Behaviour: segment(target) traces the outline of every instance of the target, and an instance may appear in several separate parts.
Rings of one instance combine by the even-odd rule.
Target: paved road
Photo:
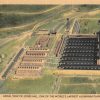
[[[60,76],[56,76],[56,77],[52,90],[52,94],[57,94],[59,90],[61,81],[61,77]]]

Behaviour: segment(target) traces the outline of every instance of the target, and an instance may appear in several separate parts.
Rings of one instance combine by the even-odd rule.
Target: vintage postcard
[[[33,99],[40,100],[68,100],[92,100],[97,99],[95,100],[100,100],[100,4],[99,0],[54,0],[25,0],[19,1],[21,0],[1,0],[0,3],[0,100],[35,100]]]

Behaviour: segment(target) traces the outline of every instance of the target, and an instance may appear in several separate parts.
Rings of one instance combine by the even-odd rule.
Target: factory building
[[[58,68],[61,69],[69,69],[84,70],[99,70],[100,68],[100,32],[97,32],[97,34],[91,35],[69,35],[69,36],[65,38],[63,53],[62,52]]]
[[[44,69],[45,60],[48,54],[49,50],[48,49],[38,48],[37,49],[32,47],[29,47],[29,48],[25,53],[21,60],[17,66],[15,73],[14,78],[36,78],[41,76],[42,75],[43,67]]]

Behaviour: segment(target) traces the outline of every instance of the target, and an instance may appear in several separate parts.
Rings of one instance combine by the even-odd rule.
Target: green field
[[[35,23],[31,23],[33,24],[30,24],[27,26],[15,28],[6,29],[2,30],[0,30],[0,38],[2,39],[8,37],[10,37],[14,35],[19,35],[23,32],[30,30],[34,27]]]
[[[36,94],[50,94],[52,93],[53,85],[55,82],[55,76],[51,75],[47,74],[49,75],[45,75],[40,78],[33,80],[29,79],[15,80],[7,79],[3,84],[3,86],[1,81],[0,87],[0,91],[1,95],[3,93],[8,93],[25,94],[29,93]],[[92,79],[89,77],[62,77],[61,84],[60,82],[60,87],[58,93],[59,94],[96,94],[100,93],[100,78],[97,78],[93,76],[93,79]],[[82,81],[85,80],[84,82]]]
[[[18,34],[24,31],[33,29],[34,25],[34,24],[38,24],[39,26],[40,22],[47,20],[47,22],[50,21],[55,20],[55,19],[60,17],[62,14],[62,13],[66,12],[68,7],[66,6],[62,6],[58,8],[47,12],[42,14],[33,14],[29,12],[29,14],[27,14],[19,13],[21,14],[17,13],[10,13],[8,10],[8,13],[4,13],[6,12],[0,14],[0,23],[1,21],[0,26],[0,37],[4,38],[5,37],[12,35]],[[61,9],[62,9],[60,14],[59,12],[57,12]],[[4,29],[2,31],[2,28],[6,28]],[[42,23],[45,24],[45,23],[46,22]],[[55,13],[56,12],[58,13]],[[14,27],[16,28],[13,28]]]
[[[15,12],[32,12],[43,11],[49,9],[53,7],[55,7],[55,5],[1,5],[0,8],[1,11],[8,12],[9,11],[10,12],[14,11]]]
[[[69,86],[65,85],[67,86],[61,86],[59,92],[61,94],[92,94],[93,93],[94,94],[95,93],[95,89],[90,85],[74,85],[76,86],[72,85],[67,85]]]
[[[33,46],[38,36],[36,35],[34,36],[33,36],[28,40],[27,41],[25,45],[28,46]]]
[[[32,13],[34,14],[30,13],[26,14],[21,13],[23,14],[19,13],[21,14],[17,13],[10,13],[8,10],[8,13],[4,13],[6,12],[0,14],[0,22],[1,20],[0,26],[1,28],[4,27],[16,26],[21,25],[28,23],[33,22],[37,20],[38,23],[41,19],[44,19],[52,17],[54,18],[59,16],[56,16],[59,14],[60,15],[62,14],[57,12],[60,11],[58,10],[62,9],[62,13],[65,12],[66,8],[67,10],[67,6],[62,6],[58,8],[47,12],[42,14],[36,14]],[[56,11],[57,13],[55,14]]]
[[[34,5],[36,6],[30,5],[22,5],[24,6],[20,5],[0,5],[0,11],[1,9],[0,18],[0,37],[4,38],[5,37],[12,35],[20,34],[22,32],[27,30],[31,30],[34,26],[34,24],[38,24],[42,21],[44,20],[48,20],[48,21],[43,23],[43,25],[39,26],[39,28],[43,28],[50,29],[54,28],[56,25],[61,23],[62,21],[63,23],[64,24],[65,24],[64,20],[66,20],[67,15],[64,19],[63,14],[68,12],[68,13],[73,9],[74,11],[71,17],[78,15],[77,13],[79,13],[83,12],[83,11],[87,13],[89,13],[85,11],[90,11],[94,10],[98,8],[99,10],[99,6],[93,5],[93,6],[91,5],[87,6],[89,5],[85,5],[79,6],[80,5],[72,6],[74,7],[68,5],[64,5],[56,9],[54,9],[50,11],[48,11],[42,14],[35,14],[33,13],[32,15],[32,12],[45,11],[52,8],[57,7],[57,5]],[[90,32],[92,31],[93,32],[98,29],[96,26],[96,22],[89,22],[89,24],[95,23],[94,25],[89,27],[89,29],[82,28],[81,31],[82,32],[86,33],[90,31]],[[10,29],[3,30],[1,31],[2,27],[3,28],[12,28]],[[99,15],[100,15],[100,14],[96,14],[94,17],[100,17]],[[63,26],[62,30],[60,31],[63,32],[64,32],[64,28],[66,27]],[[82,27],[84,27],[84,23],[83,21]],[[91,30],[94,27],[97,29]],[[76,7],[79,11],[80,12],[77,12]],[[61,18],[61,20],[56,20],[60,18]],[[90,18],[94,16],[89,16]],[[17,27],[13,29],[12,27]]]
[[[62,83],[64,84],[69,83],[67,84],[76,83],[82,84],[80,83],[91,83],[93,81],[87,77],[82,77],[84,78],[80,77],[76,77],[68,78],[70,77],[65,77],[63,78],[62,79]]]
[[[100,93],[100,86],[99,88],[100,84],[100,80],[99,76],[95,77],[97,76],[90,76],[92,77],[86,76],[87,77],[83,76],[85,77],[80,77],[74,76],[76,77],[62,77],[59,90],[58,93],[63,94],[96,94]]]
[[[95,9],[99,9],[100,7],[99,5],[94,5],[96,4],[92,5],[87,5],[83,4],[85,5],[76,5],[72,7],[74,8],[78,8],[78,11],[87,12],[88,12]]]
[[[99,31],[100,27],[100,25],[98,23],[98,19],[94,20],[96,19],[81,19],[80,22],[80,33],[87,34],[92,34],[98,31]]]
[[[0,54],[4,54],[4,58],[3,58],[1,63],[0,64],[0,72],[5,68],[3,67],[7,67],[6,66],[14,56],[18,51],[19,47],[22,45],[25,40],[26,39],[24,39],[20,41],[16,40],[18,39],[13,39],[15,40],[12,40],[8,42],[0,48]],[[6,41],[6,40],[5,39],[5,41]]]
[[[42,93],[40,94],[47,94],[45,93],[50,94],[52,91],[52,86],[54,82],[55,77],[51,75],[46,75],[38,79],[33,80],[29,79],[23,80],[14,80],[8,79],[4,82],[2,87],[0,89],[0,93],[11,93],[14,94],[12,93],[20,94],[24,94],[29,93],[38,94]]]

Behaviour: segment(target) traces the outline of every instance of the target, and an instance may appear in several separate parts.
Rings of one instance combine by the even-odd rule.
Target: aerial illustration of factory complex
[[[23,94],[27,93],[40,94],[95,94],[100,94],[100,9],[99,5],[0,5],[0,63],[0,94],[5,93],[10,93]]]

